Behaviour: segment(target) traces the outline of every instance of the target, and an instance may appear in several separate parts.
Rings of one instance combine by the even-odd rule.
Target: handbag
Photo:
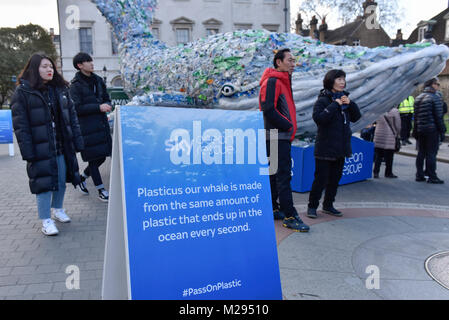
[[[385,120],[387,123],[390,129],[393,133],[395,136],[395,152],[399,152],[401,148],[401,140],[397,134],[393,129],[393,128],[388,120],[386,116],[384,116]]]

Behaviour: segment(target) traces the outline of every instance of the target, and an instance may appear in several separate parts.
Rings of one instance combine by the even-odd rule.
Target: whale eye
[[[222,87],[221,92],[224,96],[228,97],[233,95],[235,92],[236,91],[233,85],[229,84],[227,84]]]

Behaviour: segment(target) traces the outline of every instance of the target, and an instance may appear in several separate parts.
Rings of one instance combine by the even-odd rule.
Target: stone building
[[[164,0],[159,2],[152,27],[154,36],[169,45],[176,45],[186,43],[211,34],[227,32],[242,29],[265,29],[275,32],[283,32],[290,29],[290,20],[289,1],[279,0]],[[110,27],[92,2],[88,0],[58,0],[58,8],[61,43],[62,71],[65,78],[71,80],[76,72],[72,64],[72,58],[80,51],[85,51],[93,55],[96,72],[101,76],[107,78],[107,86],[122,87],[117,44],[114,38]],[[73,20],[79,14],[79,20],[74,25]]]

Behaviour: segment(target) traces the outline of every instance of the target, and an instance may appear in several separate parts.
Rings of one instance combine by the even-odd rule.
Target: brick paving
[[[41,223],[37,216],[36,199],[29,191],[25,163],[22,159],[17,145],[15,147],[15,157],[8,156],[8,145],[0,145],[0,175],[2,190],[0,194],[0,299],[100,299],[107,214],[107,205],[96,198],[96,191],[90,178],[87,183],[90,192],[88,196],[81,194],[68,184],[64,205],[73,222],[66,224],[56,223],[60,232],[58,236],[52,237],[44,237],[40,230]],[[66,274],[66,268],[71,265],[76,265],[80,271],[80,289],[68,290],[66,286],[66,279],[71,274]],[[109,186],[109,173],[110,159],[101,168],[105,185]],[[80,167],[84,168],[85,164],[79,159]]]
[[[0,299],[101,299],[101,288],[107,213],[107,204],[98,200],[91,180],[86,184],[91,192],[89,196],[82,195],[68,184],[64,207],[73,221],[68,224],[56,223],[61,233],[55,237],[45,237],[40,231],[41,223],[37,216],[36,202],[35,197],[29,191],[24,162],[16,145],[14,157],[8,156],[8,145],[0,145],[0,177],[1,181],[0,206]],[[351,202],[380,204],[391,203],[425,205],[430,207],[449,206],[449,164],[439,162],[437,171],[440,178],[446,180],[445,185],[432,185],[414,182],[414,158],[403,156],[395,156],[394,171],[401,178],[372,180],[340,187],[336,205]],[[67,290],[66,280],[69,275],[65,273],[67,266],[76,265],[80,271],[80,289]],[[308,194],[294,193],[294,201],[298,208],[304,208],[307,202]],[[105,185],[109,186],[109,176],[110,158],[101,168]],[[80,167],[84,169],[85,165],[80,159]]]

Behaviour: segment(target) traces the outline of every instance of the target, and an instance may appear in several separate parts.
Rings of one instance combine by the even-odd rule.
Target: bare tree
[[[298,9],[298,11],[310,20],[313,15],[318,16],[321,20],[327,16],[331,16],[338,19],[343,25],[355,20],[356,16],[364,16],[364,10],[363,5],[366,0],[303,0]],[[384,27],[388,29],[393,29],[401,21],[400,8],[397,0],[376,0],[378,10],[377,11],[377,21]],[[369,14],[373,14],[373,7],[368,7],[367,10]]]

